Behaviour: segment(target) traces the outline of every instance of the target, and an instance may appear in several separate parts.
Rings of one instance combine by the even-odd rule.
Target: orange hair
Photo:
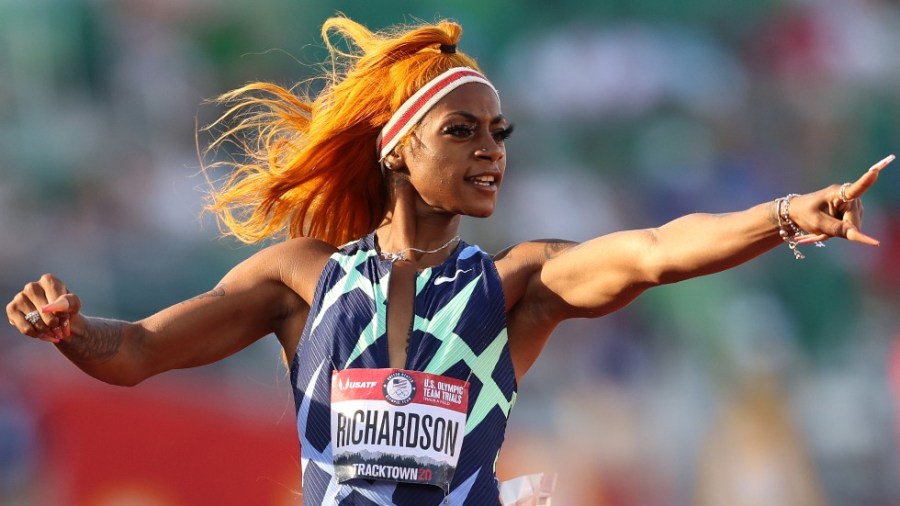
[[[436,76],[453,67],[464,66],[479,69],[474,60],[461,53],[441,53],[439,46],[457,44],[463,29],[450,20],[375,33],[345,17],[333,17],[324,22],[321,33],[331,56],[331,70],[323,90],[314,98],[298,95],[295,90],[264,82],[252,83],[219,96],[218,102],[232,105],[212,126],[237,121],[210,144],[209,151],[230,143],[239,149],[242,160],[218,162],[204,168],[208,178],[210,168],[224,166],[231,170],[219,189],[213,185],[206,210],[216,213],[223,232],[247,243],[256,243],[276,235],[317,238],[336,246],[369,233],[377,227],[386,213],[387,191],[377,158],[376,140],[382,127],[409,96]],[[349,50],[338,49],[329,38],[333,31],[348,43]]]

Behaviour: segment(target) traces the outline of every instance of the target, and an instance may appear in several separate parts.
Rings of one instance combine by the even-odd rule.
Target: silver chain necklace
[[[425,250],[412,247],[403,249],[395,252],[388,252],[382,251],[380,255],[382,259],[387,260],[393,263],[400,260],[404,260],[406,252],[414,252],[424,254],[436,253],[448,247],[454,242],[459,240],[460,236],[457,235],[449,240],[443,245],[437,248],[430,250]]]

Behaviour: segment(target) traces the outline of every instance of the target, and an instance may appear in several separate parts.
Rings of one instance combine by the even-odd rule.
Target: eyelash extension
[[[463,124],[459,124],[455,125],[450,125],[444,128],[443,132],[448,134],[455,135],[463,134],[469,136],[473,134],[476,128],[472,126]],[[514,131],[514,124],[509,124],[508,126],[500,130],[491,133],[492,137],[498,142],[502,142],[508,139]]]
[[[514,124],[509,124],[507,127],[501,130],[497,131],[492,134],[496,141],[501,142],[509,139],[512,134],[514,130]]]
[[[455,125],[450,125],[444,128],[442,132],[454,135],[461,134],[470,135],[474,132],[475,128],[469,125],[461,124],[453,124]]]

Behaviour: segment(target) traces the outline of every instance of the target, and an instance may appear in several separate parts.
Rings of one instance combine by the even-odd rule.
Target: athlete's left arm
[[[525,293],[526,298],[534,295],[544,301],[540,306],[542,311],[549,311],[558,320],[574,317],[597,317],[616,310],[629,303],[648,288],[722,271],[743,263],[781,244],[776,202],[768,202],[743,211],[717,215],[705,214],[692,214],[677,219],[657,228],[619,232],[603,236],[569,248],[554,257],[548,258],[533,276]],[[872,167],[856,181],[842,189],[840,185],[833,185],[812,193],[796,196],[789,202],[789,217],[807,234],[799,238],[801,245],[836,237],[876,246],[878,241],[860,232],[863,210],[860,198],[877,179],[880,171],[894,159],[891,155]]]

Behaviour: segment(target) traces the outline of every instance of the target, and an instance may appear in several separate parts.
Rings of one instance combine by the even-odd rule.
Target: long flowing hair
[[[330,69],[323,74],[324,88],[314,97],[268,82],[255,82],[221,95],[215,101],[228,106],[223,115],[208,128],[222,127],[207,150],[215,151],[227,144],[238,149],[237,156],[204,167],[212,188],[206,210],[216,213],[222,232],[246,243],[256,243],[271,238],[313,237],[336,246],[369,233],[377,227],[385,215],[388,195],[376,152],[376,139],[394,111],[421,86],[450,68],[460,66],[477,67],[476,61],[459,52],[442,53],[440,45],[457,45],[463,29],[449,20],[436,23],[397,27],[376,33],[341,15],[324,21],[321,32],[330,56]],[[226,168],[227,176],[214,182],[210,169]],[[345,42],[343,50],[331,40],[336,35]]]

